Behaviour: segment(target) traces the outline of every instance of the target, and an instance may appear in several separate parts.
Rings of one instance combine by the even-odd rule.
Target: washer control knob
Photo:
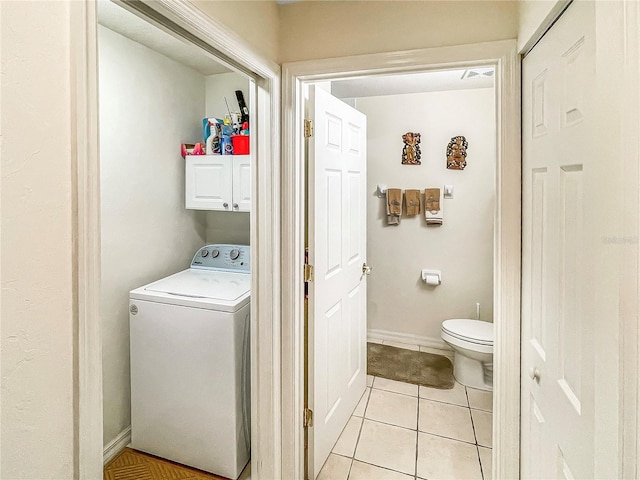
[[[208,250],[204,249],[201,252],[201,256],[204,258],[208,256],[209,253]]]
[[[217,249],[213,249],[211,252],[211,258],[217,258],[219,255],[219,250]]]
[[[240,254],[239,249],[232,249],[230,253],[230,257],[232,260],[236,260],[239,256]]]

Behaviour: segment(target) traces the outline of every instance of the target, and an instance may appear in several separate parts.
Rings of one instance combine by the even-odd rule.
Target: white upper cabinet
[[[233,156],[229,155],[191,155],[186,157],[186,199],[185,204],[187,209],[234,211],[249,211],[251,202],[251,182],[250,155]]]

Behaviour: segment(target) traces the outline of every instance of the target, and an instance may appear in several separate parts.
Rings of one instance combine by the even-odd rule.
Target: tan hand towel
[[[399,225],[402,211],[402,189],[387,189],[387,221],[388,225]]]
[[[441,190],[438,188],[429,188],[425,190],[425,217],[427,225],[443,225],[443,218],[441,200]]]
[[[425,210],[430,212],[435,215],[440,209],[440,188],[429,188],[425,190]]]
[[[407,216],[412,216],[419,215],[421,211],[420,198],[420,190],[414,189],[416,190],[405,190],[405,198],[406,212]]]
[[[389,206],[389,210],[390,214],[397,215],[401,215],[402,209],[401,211],[402,197],[402,189],[391,188],[387,190],[387,201]]]

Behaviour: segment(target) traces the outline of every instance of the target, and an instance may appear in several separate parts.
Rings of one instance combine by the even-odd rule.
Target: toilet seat
[[[473,344],[485,346],[493,346],[493,324],[489,322],[467,319],[451,319],[443,322],[442,327],[442,332],[452,337]]]

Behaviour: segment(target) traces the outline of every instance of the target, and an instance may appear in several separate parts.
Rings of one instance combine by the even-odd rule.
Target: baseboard
[[[390,341],[422,346],[443,350],[450,351],[452,350],[442,339],[438,338],[429,337],[389,331],[373,329],[368,329],[368,339],[380,341]]]
[[[128,426],[110,442],[104,447],[103,454],[103,464],[106,465],[110,461],[128,445],[131,441],[131,426]]]

